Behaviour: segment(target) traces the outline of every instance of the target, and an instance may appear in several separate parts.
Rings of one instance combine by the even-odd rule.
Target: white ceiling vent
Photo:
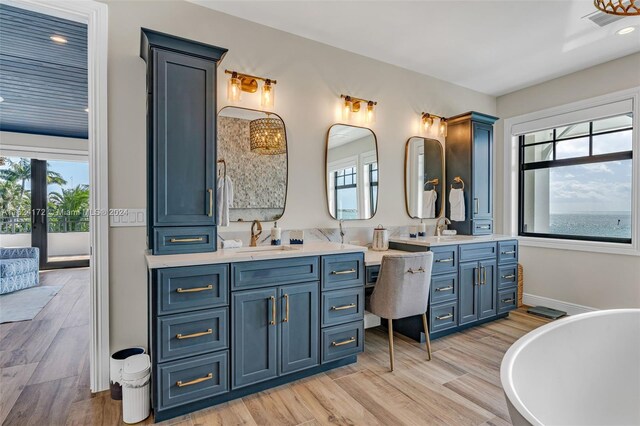
[[[610,14],[605,13],[600,11],[595,12],[590,14],[583,17],[592,21],[592,22],[600,27],[604,27],[624,18],[623,16],[618,16]]]

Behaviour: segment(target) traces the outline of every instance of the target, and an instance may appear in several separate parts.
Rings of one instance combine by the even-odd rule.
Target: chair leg
[[[428,358],[429,362],[432,358],[432,355],[430,342],[429,331],[426,313],[422,315],[424,331],[425,333],[427,352],[428,350]]]
[[[394,357],[393,336],[393,330],[392,319],[388,319],[388,330],[389,342],[390,364],[390,370],[393,371],[394,369]]]

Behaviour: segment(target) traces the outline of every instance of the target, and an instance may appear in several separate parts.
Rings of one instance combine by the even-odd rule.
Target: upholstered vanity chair
[[[377,281],[370,300],[370,309],[372,313],[388,320],[390,363],[390,370],[394,371],[393,326],[393,320],[419,315],[422,316],[426,339],[426,344],[429,360],[431,360],[431,350],[426,313],[428,305],[433,257],[433,253],[428,252],[388,255],[383,257]]]

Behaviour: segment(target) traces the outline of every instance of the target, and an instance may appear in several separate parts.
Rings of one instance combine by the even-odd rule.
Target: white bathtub
[[[513,425],[581,425],[640,425],[640,309],[619,309],[593,312],[564,318],[541,327],[520,338],[506,353],[501,366],[501,380]]]

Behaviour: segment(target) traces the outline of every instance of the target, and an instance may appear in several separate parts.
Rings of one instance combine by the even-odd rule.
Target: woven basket
[[[524,282],[523,275],[523,268],[521,264],[518,264],[518,280],[517,301],[517,307],[521,307],[523,304],[523,280]]]

